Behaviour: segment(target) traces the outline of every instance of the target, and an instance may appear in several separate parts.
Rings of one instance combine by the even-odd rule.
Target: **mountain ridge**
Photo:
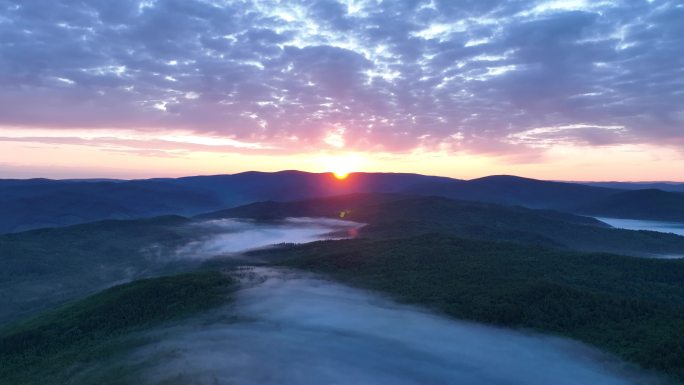
[[[193,215],[263,201],[288,201],[356,193],[397,193],[450,198],[532,208],[549,209],[586,215],[604,216],[609,215],[622,218],[676,221],[684,222],[684,193],[661,191],[657,199],[627,190],[565,182],[546,181],[509,175],[495,175],[469,180],[405,173],[353,173],[343,180],[338,180],[329,173],[310,173],[293,170],[272,173],[254,171],[232,174],[129,180],[92,180],[10,179],[0,180],[0,233],[8,233],[44,227],[55,227],[108,219],[132,219],[162,215]],[[631,199],[624,198],[624,194],[632,192]],[[636,205],[644,208],[636,211]]]

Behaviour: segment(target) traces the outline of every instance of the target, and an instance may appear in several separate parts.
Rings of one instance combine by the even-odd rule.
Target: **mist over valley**
[[[445,198],[391,193],[365,193],[299,200],[258,202],[190,217],[168,216],[136,220],[112,220],[2,235],[0,247],[7,269],[3,285],[3,349],[0,354],[6,368],[0,374],[16,383],[37,384],[48,372],[65,381],[115,385],[118,371],[124,383],[272,384],[365,383],[372,384],[479,383],[494,384],[592,383],[603,384],[658,384],[681,378],[677,349],[661,354],[663,337],[675,346],[681,342],[679,309],[684,308],[684,267],[679,260],[657,259],[670,254],[684,253],[684,237],[673,234],[619,229],[623,222],[601,221],[575,214]],[[143,318],[114,324],[96,314],[129,312],[126,299],[135,298],[134,303],[175,303]],[[198,303],[193,297],[213,298]],[[658,333],[641,334],[645,327]],[[55,267],[40,270],[40,263]]]
[[[0,0],[0,385],[684,385],[684,3],[680,0],[517,0],[481,1],[429,0]]]

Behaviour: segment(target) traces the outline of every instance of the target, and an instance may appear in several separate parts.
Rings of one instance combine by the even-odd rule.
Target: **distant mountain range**
[[[684,192],[684,183],[670,182],[577,182],[580,183],[585,184],[590,186],[611,188],[628,190],[655,189],[666,191],[679,192]]]
[[[134,219],[168,214],[191,215],[266,200],[290,200],[359,192],[400,192],[414,185],[431,181],[448,181],[452,179],[411,174],[354,174],[344,181],[338,181],[330,174],[321,174],[292,171],[274,173],[248,172],[231,175],[201,176],[124,181],[112,180],[107,181],[30,179],[26,180],[0,180],[0,233],[16,232],[38,228],[70,225],[105,219]]]
[[[121,180],[56,180],[40,179],[18,180],[0,180],[0,233],[15,232],[44,227],[62,226],[106,219],[131,219],[170,214],[191,215],[262,201],[287,201],[356,193],[396,193],[453,198],[457,199],[556,210],[578,214],[625,218],[676,221],[684,221],[684,193],[675,191],[684,185],[670,184],[656,184],[671,191],[650,188],[638,189],[639,184],[623,183],[594,183],[588,184],[545,181],[504,175],[468,180],[413,174],[385,173],[353,173],[346,180],[338,181],[330,173],[310,173],[295,171],[284,171],[275,173],[249,172],[230,175],[200,176],[125,181]]]

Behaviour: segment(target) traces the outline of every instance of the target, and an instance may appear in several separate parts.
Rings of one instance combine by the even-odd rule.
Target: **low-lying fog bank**
[[[153,337],[159,340],[130,356],[131,365],[147,368],[144,382],[154,384],[221,384],[244,385],[294,384],[301,385],[340,384],[368,385],[437,384],[498,384],[545,385],[580,384],[605,385],[658,383],[651,378],[627,369],[624,365],[586,346],[567,340],[456,321],[398,304],[373,294],[320,279],[314,276],[293,271],[260,268],[242,271],[243,286],[233,304],[212,315],[178,326],[154,332]]]
[[[280,221],[263,222],[229,219],[206,221],[180,225],[169,231],[152,226],[150,232],[149,243],[139,243],[124,237],[111,237],[101,242],[102,233],[95,229],[92,234],[84,233],[86,241],[63,244],[56,248],[36,235],[33,241],[18,245],[8,242],[3,249],[10,253],[5,270],[12,272],[11,279],[0,283],[0,326],[62,303],[116,285],[143,278],[177,273],[191,269],[208,259],[220,255],[236,256],[240,252],[279,243],[302,243],[325,239],[337,239],[353,236],[362,225],[354,222],[323,218],[293,218]],[[86,249],[88,242],[101,244],[93,251]]]
[[[354,222],[325,218],[289,218],[282,220],[265,222],[242,219],[224,219],[201,222],[193,225],[202,231],[206,235],[179,248],[175,251],[176,257],[194,259],[207,259],[215,256],[236,254],[246,251],[282,243],[304,243],[327,239],[340,239],[354,236],[362,224]]]
[[[646,230],[667,233],[671,233],[684,236],[684,223],[672,222],[653,221],[643,220],[625,219],[601,217],[595,217],[599,220],[617,228],[632,230]]]

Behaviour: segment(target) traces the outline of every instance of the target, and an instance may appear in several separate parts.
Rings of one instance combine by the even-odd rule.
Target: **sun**
[[[336,179],[341,181],[347,179],[352,173],[357,171],[362,168],[363,159],[360,155],[352,153],[352,154],[329,155],[322,158],[320,160],[323,170],[331,173],[334,177]]]
[[[342,170],[337,170],[332,172],[335,178],[339,180],[343,180],[347,178],[351,172]]]

